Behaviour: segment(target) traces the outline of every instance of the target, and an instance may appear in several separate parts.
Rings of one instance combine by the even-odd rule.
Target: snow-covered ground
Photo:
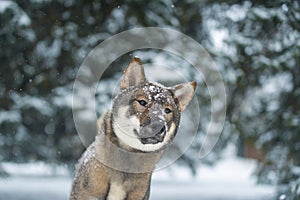
[[[255,178],[252,174],[255,167],[255,161],[251,160],[234,158],[226,158],[214,166],[211,167],[203,166],[199,168],[197,176],[193,178],[189,173],[189,172],[176,166],[171,166],[168,170],[168,168],[163,171],[154,173],[152,191],[152,199],[172,199],[174,200],[185,199],[198,200],[196,199],[207,200],[273,200],[275,195],[275,188],[270,186],[262,185],[256,185]]]
[[[275,189],[274,187],[255,184],[255,178],[251,175],[255,167],[255,161],[236,158],[226,158],[219,162],[214,167],[203,166],[199,167],[198,175],[194,178],[190,175],[189,171],[184,168],[173,165],[167,168],[154,172],[150,199],[157,200],[164,200],[168,199],[177,200],[199,200],[197,199],[206,200],[270,200],[274,199]],[[4,169],[11,174],[11,177],[4,179],[0,179],[0,200],[63,200],[68,199],[71,186],[72,179],[69,175],[68,171],[64,166],[57,167],[46,165],[42,163],[21,164],[3,163]],[[54,177],[52,174],[56,174]]]

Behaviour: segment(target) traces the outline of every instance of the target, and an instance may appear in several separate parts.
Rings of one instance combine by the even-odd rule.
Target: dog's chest
[[[113,181],[110,185],[110,187],[107,199],[110,200],[121,200],[125,199],[126,195],[126,192],[124,184],[117,182]]]
[[[125,174],[127,175],[122,174],[122,175],[117,172],[115,172],[113,176],[112,175],[111,180],[109,184],[109,190],[107,195],[107,199],[110,200],[124,200],[129,198],[130,199],[142,199],[144,196],[149,187],[150,181],[150,174]]]

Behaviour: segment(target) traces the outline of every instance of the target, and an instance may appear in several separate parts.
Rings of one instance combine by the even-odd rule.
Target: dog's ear
[[[173,91],[176,99],[178,100],[179,108],[181,112],[184,111],[184,110],[191,100],[195,92],[196,86],[197,86],[196,82],[188,82],[190,83],[186,83],[180,84],[175,86]]]
[[[133,86],[137,86],[142,83],[146,81],[146,80],[144,72],[144,68],[143,68],[141,60],[139,58],[135,57],[136,58],[133,58],[127,67],[122,78],[120,86],[120,89],[123,90],[129,87]]]

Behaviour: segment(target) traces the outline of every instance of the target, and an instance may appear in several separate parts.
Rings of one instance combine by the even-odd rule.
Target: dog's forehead
[[[142,88],[142,89],[144,93],[148,99],[148,100],[153,101],[165,103],[173,103],[173,100],[172,93],[169,88],[166,87],[158,83],[153,83],[147,82]]]

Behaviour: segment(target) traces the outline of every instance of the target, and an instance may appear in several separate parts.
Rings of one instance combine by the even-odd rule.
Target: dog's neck
[[[145,173],[152,172],[154,169],[156,164],[159,160],[163,154],[163,150],[155,152],[151,152],[145,153],[134,149],[128,146],[118,139],[113,129],[112,122],[112,113],[108,112],[103,119],[98,122],[98,127],[99,131],[95,141],[95,146],[97,154],[97,158],[107,166],[115,169],[120,170],[131,173]]]

